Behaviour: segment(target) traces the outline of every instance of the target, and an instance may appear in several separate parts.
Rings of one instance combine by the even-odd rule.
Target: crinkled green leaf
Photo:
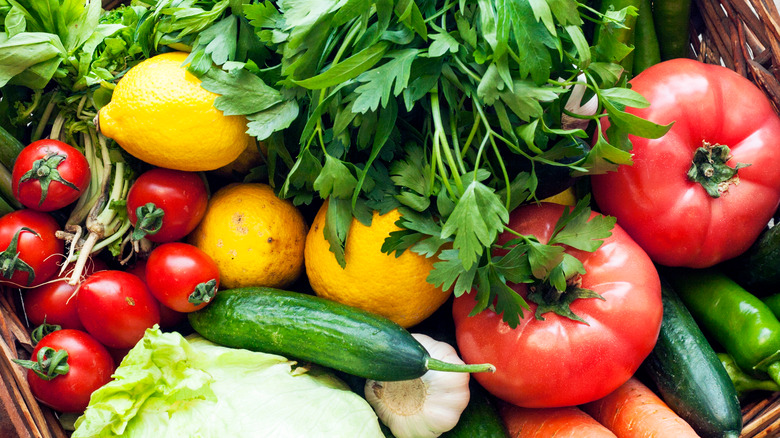
[[[148,330],[143,338],[127,355],[115,372],[113,380],[93,393],[88,409],[75,423],[74,438],[95,437],[157,438],[166,436],[201,437],[244,436],[250,429],[255,436],[293,437],[310,436],[350,436],[383,437],[377,418],[369,404],[335,376],[310,364],[304,368],[281,356],[219,346],[196,335],[184,339],[178,332],[164,333],[154,327]]]

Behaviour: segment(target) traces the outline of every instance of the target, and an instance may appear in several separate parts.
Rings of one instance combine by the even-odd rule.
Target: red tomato
[[[92,274],[83,282],[78,292],[77,306],[80,319],[89,333],[109,348],[132,348],[143,336],[145,330],[160,322],[159,305],[144,283],[135,275],[123,271],[107,270]]]
[[[186,314],[181,312],[176,311],[160,303],[160,327],[164,329],[171,329],[176,327],[183,323],[186,319]],[[146,283],[146,260],[137,260],[135,264],[127,268],[125,271],[137,276]]]
[[[33,326],[38,326],[44,323],[59,325],[64,329],[71,329],[86,330],[78,317],[77,302],[77,293],[78,285],[70,285],[68,281],[72,268],[57,276],[55,280],[51,280],[37,287],[27,290],[24,294],[24,307],[27,318]],[[98,259],[92,259],[86,264],[85,275],[90,275],[94,272],[107,269],[105,263]]]
[[[628,108],[628,112],[661,124],[674,123],[670,131],[659,139],[630,138],[633,144],[633,166],[620,166],[619,171],[592,177],[594,197],[603,213],[617,217],[618,222],[646,251],[655,262],[668,266],[707,267],[741,254],[752,244],[780,204],[780,158],[776,145],[780,132],[780,121],[765,95],[751,82],[726,68],[686,59],[673,59],[645,70],[631,81],[632,88],[651,102],[647,109]],[[696,152],[705,158],[705,143],[730,147],[730,158],[726,164],[733,169],[740,162],[751,166],[739,168],[735,178],[718,183],[717,171],[712,178],[699,177],[716,188],[712,195],[698,182],[691,181],[687,176]],[[717,148],[713,154],[717,163]]]
[[[519,406],[533,408],[577,405],[601,398],[621,385],[630,378],[653,348],[660,329],[662,310],[660,281],[656,269],[647,255],[619,226],[615,226],[611,234],[595,252],[583,252],[566,246],[566,252],[582,262],[587,273],[580,275],[581,287],[596,292],[604,298],[580,298],[573,301],[570,308],[584,323],[551,312],[543,313],[543,321],[533,317],[538,305],[527,299],[530,309],[514,330],[489,308],[472,317],[467,316],[475,304],[473,294],[464,294],[454,300],[453,311],[457,343],[465,363],[491,363],[496,366],[496,373],[474,373],[479,383],[497,397]],[[521,206],[510,215],[509,227],[519,233],[536,236],[542,243],[546,243],[563,211],[563,206],[552,204]],[[524,297],[528,295],[528,284],[510,284],[511,288]],[[506,232],[498,238],[501,245],[516,237]]]
[[[90,170],[88,162],[84,155],[77,149],[61,141],[50,139],[36,141],[27,146],[20,152],[15,161],[12,173],[12,189],[15,196],[22,204],[29,208],[41,211],[53,211],[69,205],[78,199],[90,183]]]
[[[158,243],[175,241],[189,234],[198,224],[204,216],[208,201],[208,195],[205,183],[197,173],[161,168],[156,168],[141,174],[133,184],[128,194],[127,201],[128,216],[135,227],[134,239],[143,237]]]
[[[209,303],[216,293],[219,285],[219,274],[218,267],[210,256],[195,246],[190,244],[178,242],[171,242],[159,246],[150,253],[146,266],[146,280],[150,290],[161,303],[174,310],[187,313],[203,308]]]
[[[27,209],[10,212],[0,219],[0,276],[0,284],[8,284],[17,287],[34,287],[50,279],[59,269],[58,263],[64,254],[64,241],[57,238],[56,233],[60,227],[56,220],[50,214]]]
[[[93,337],[85,332],[78,330],[62,329],[49,334],[42,338],[31,353],[31,361],[37,361],[40,350],[48,348],[47,358],[51,359],[53,353],[60,350],[66,351],[68,370],[63,374],[42,372],[46,375],[55,376],[49,380],[44,379],[31,369],[28,370],[27,378],[33,395],[42,403],[58,411],[70,413],[79,413],[84,411],[88,404],[91,395],[94,391],[110,381],[115,368],[114,361],[106,348]]]

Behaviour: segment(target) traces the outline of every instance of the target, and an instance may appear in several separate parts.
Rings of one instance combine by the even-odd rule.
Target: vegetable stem
[[[458,189],[460,194],[462,194],[464,189],[457,164],[452,155],[452,151],[447,140],[441,117],[438,93],[437,89],[435,88],[431,92],[430,96],[431,98],[432,114],[435,128],[434,133],[435,137],[439,139],[443,144],[442,150],[452,173],[452,176]]]
[[[495,372],[495,366],[489,363],[481,364],[455,364],[442,361],[431,357],[427,359],[426,366],[428,370],[451,372],[466,372],[470,373],[481,372]]]

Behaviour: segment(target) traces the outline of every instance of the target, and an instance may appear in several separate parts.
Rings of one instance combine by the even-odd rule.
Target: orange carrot
[[[699,436],[686,421],[681,418],[671,409],[649,388],[635,378],[631,378],[629,381],[602,399],[581,406],[582,409],[609,429],[619,438],[694,438]]]
[[[549,408],[523,408],[503,402],[499,407],[499,412],[511,438],[615,438],[615,435],[577,407]]]

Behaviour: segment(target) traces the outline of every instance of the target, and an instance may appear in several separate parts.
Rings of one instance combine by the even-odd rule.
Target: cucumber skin
[[[729,272],[739,284],[757,294],[761,294],[764,289],[774,290],[780,282],[780,225],[765,230],[745,253],[725,263]]]
[[[472,379],[470,380],[470,400],[466,408],[462,414],[457,425],[449,431],[443,433],[439,438],[509,438],[508,433],[494,403],[492,401],[486,390]]]
[[[663,309],[664,313],[658,340],[654,349],[641,366],[655,384],[663,400],[679,415],[684,419],[704,438],[712,437],[739,436],[743,426],[739,400],[733,384],[718,357],[682,301],[668,285],[664,284],[662,291]]]
[[[220,345],[269,353],[311,362],[365,378],[384,381],[408,380],[419,377],[427,371],[428,352],[403,327],[387,319],[355,308],[307,294],[262,287],[248,287],[219,291],[211,303],[200,310],[189,314],[189,321],[194,330],[207,339]]]

